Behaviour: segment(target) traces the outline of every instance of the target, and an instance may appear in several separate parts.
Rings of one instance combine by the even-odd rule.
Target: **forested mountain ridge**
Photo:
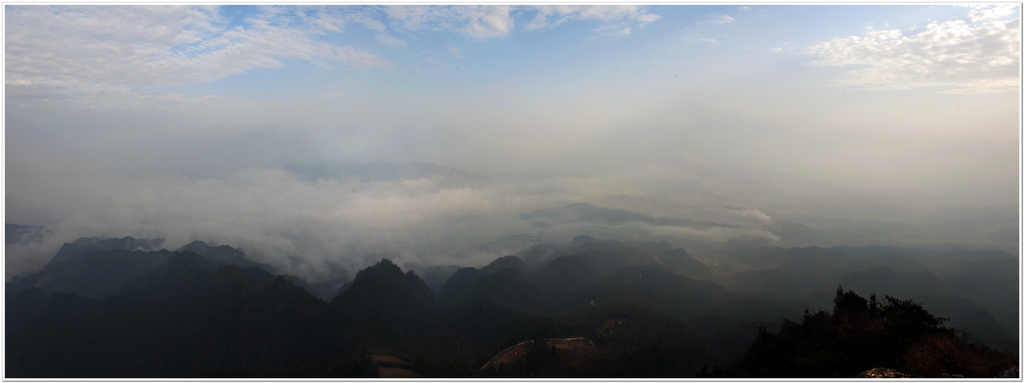
[[[780,334],[790,334],[805,305],[784,294],[763,294],[728,283],[745,274],[697,259],[667,243],[631,243],[582,237],[562,246],[539,245],[523,252],[535,256],[534,268],[517,256],[503,256],[483,268],[462,268],[446,280],[436,296],[420,276],[386,259],[359,272],[346,288],[329,300],[318,298],[291,277],[278,275],[230,247],[193,243],[177,252],[110,250],[90,253],[52,265],[8,284],[6,364],[9,377],[309,377],[392,375],[396,370],[423,376],[525,376],[688,377],[703,373],[737,376],[853,376],[860,365],[823,369],[802,363],[772,370],[758,367],[772,330],[781,323]],[[821,249],[851,255],[825,260],[856,271],[844,274],[844,281],[891,281],[890,275],[923,275],[928,283],[955,281],[970,287],[962,273],[933,266],[925,269],[903,256],[875,256],[872,249]],[[968,370],[939,360],[923,368],[924,333],[915,333],[900,350],[898,367],[917,366],[911,369],[926,374],[947,372],[981,376],[997,369],[1009,359],[979,342],[968,348],[987,362],[985,369]],[[921,301],[944,310],[957,309],[962,322],[974,324],[985,336],[1004,336],[1007,330],[980,304],[960,296],[932,295]],[[55,272],[57,265],[92,261],[93,270],[124,269],[133,262],[160,257],[166,260],[150,269],[124,273],[118,286],[87,297],[89,276],[110,275],[90,272],[72,275]],[[820,260],[824,256],[811,248],[771,250],[768,257],[757,260],[779,268],[763,270],[790,275],[800,260]],[[501,367],[480,368],[508,347],[528,341],[550,347]],[[49,275],[51,290],[30,285],[15,293],[12,284],[41,280]],[[577,349],[557,340],[583,337],[594,345]],[[948,259],[982,269],[1001,259],[972,262],[953,256]],[[910,306],[917,304],[895,299],[884,304]],[[846,315],[837,307],[818,315]],[[952,340],[968,338],[949,332]]]

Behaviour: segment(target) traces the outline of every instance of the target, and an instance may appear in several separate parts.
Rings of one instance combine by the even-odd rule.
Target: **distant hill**
[[[99,238],[95,237],[87,238],[81,238],[70,243],[65,243],[55,256],[51,259],[50,264],[71,260],[86,254],[101,251],[117,250],[132,251],[152,251],[160,249],[164,241],[163,239],[137,239],[129,236],[122,238]]]
[[[640,222],[662,226],[688,226],[697,228],[722,227],[735,227],[730,225],[684,218],[664,217],[654,217],[647,214],[617,209],[601,208],[588,203],[575,203],[560,207],[540,209],[523,214],[519,217],[524,220],[531,220],[559,222],[583,222],[618,225],[634,222]]]
[[[63,292],[74,293],[93,298],[111,295],[120,290],[123,283],[135,277],[151,271],[163,264],[173,253],[166,250],[148,252],[123,250],[97,250],[87,253],[75,255],[67,259],[46,265],[43,270],[25,276],[12,278],[6,285],[6,294],[13,295],[34,287],[46,292]]]
[[[889,360],[922,376],[938,376],[940,364],[981,376],[1003,365],[1007,357],[957,330],[939,329],[929,315],[950,316],[949,325],[962,326],[991,346],[1016,348],[1016,330],[1005,323],[1016,316],[1016,291],[1009,289],[1018,277],[1005,270],[1016,264],[996,253],[972,262],[975,253],[889,248],[742,248],[706,263],[665,241],[637,243],[595,238],[583,234],[570,243],[547,243],[527,249],[535,264],[516,256],[501,256],[482,268],[446,266],[405,269],[386,259],[364,269],[340,288],[319,286],[338,292],[327,301],[296,276],[276,275],[271,267],[251,261],[240,249],[194,242],[174,252],[113,249],[74,255],[6,285],[6,369],[9,377],[68,378],[308,377],[313,378],[395,376],[397,369],[423,377],[478,378],[509,377],[690,377],[845,376]],[[899,300],[871,302],[854,294],[824,292],[824,287],[840,281],[865,293],[906,294],[922,304]],[[973,355],[967,364],[936,360],[941,355]],[[803,311],[814,300],[816,308],[834,306],[832,313]],[[132,246],[128,240],[100,246]],[[794,322],[803,312],[806,324]]]
[[[592,268],[598,277],[602,277],[611,273],[618,269],[626,266],[641,265],[650,265],[659,263],[657,259],[636,247],[622,244],[607,242],[589,242],[581,245],[570,251],[578,256]]]
[[[530,267],[534,269],[539,268],[555,254],[556,250],[555,246],[548,244],[536,244],[516,254],[519,257]]]
[[[136,239],[132,237],[118,238],[82,238],[64,245],[47,265],[40,271],[26,275],[13,277],[6,285],[7,295],[14,295],[31,288],[38,288],[45,292],[60,292],[73,293],[92,298],[97,298],[112,295],[121,290],[125,284],[155,270],[165,264],[175,253],[167,250],[157,250],[163,243],[164,239]],[[185,252],[201,255],[201,269],[210,270],[230,263],[243,267],[257,267],[272,273],[277,273],[271,266],[249,260],[241,250],[224,245],[213,247],[198,240],[178,249],[176,253]],[[306,287],[302,281],[293,278],[295,282]]]
[[[243,267],[258,267],[272,273],[276,273],[276,270],[268,264],[255,262],[248,259],[243,251],[226,245],[212,246],[202,241],[194,241],[176,250],[177,252],[190,251],[201,255],[205,258],[211,261],[233,264]]]

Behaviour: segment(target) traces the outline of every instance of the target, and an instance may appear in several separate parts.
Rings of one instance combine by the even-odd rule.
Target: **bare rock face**
[[[883,368],[876,368],[860,373],[856,378],[915,378],[915,376],[905,374],[895,370],[887,368]]]

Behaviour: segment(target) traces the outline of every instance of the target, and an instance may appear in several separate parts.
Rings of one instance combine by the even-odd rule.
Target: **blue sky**
[[[281,224],[314,225],[326,239],[343,230],[385,230],[392,239],[423,232],[410,229],[455,216],[512,217],[534,209],[579,202],[646,211],[650,214],[731,214],[724,206],[744,206],[775,217],[823,216],[913,223],[950,206],[1017,208],[1020,71],[1020,10],[1018,4],[951,5],[565,5],[67,6],[5,5],[5,165],[7,221],[60,227],[64,235],[168,236],[171,243],[204,238],[293,252],[291,240],[253,234],[284,232],[250,215],[253,209],[287,217]],[[362,161],[431,162],[484,174],[515,174],[518,180],[471,187],[435,185],[305,185],[280,174],[280,167],[297,162],[354,159]],[[280,202],[281,210],[241,204],[268,198]],[[775,238],[762,227],[743,233]],[[656,202],[621,205],[624,197]],[[717,240],[740,234],[702,233]],[[208,205],[184,204],[192,198]]]
[[[322,30],[310,34],[310,40],[357,49],[380,58],[382,67],[355,73],[346,64],[314,63],[299,59],[277,59],[283,66],[267,70],[258,68],[206,82],[159,88],[194,96],[215,95],[250,96],[254,93],[277,94],[290,89],[308,91],[311,86],[356,82],[368,86],[405,91],[443,89],[460,83],[472,88],[519,79],[517,87],[531,93],[530,85],[548,86],[562,82],[594,81],[585,74],[605,75],[602,70],[619,68],[615,79],[631,80],[708,71],[708,67],[747,72],[756,64],[758,76],[769,77],[794,72],[838,72],[836,68],[807,68],[813,57],[803,54],[806,47],[832,38],[863,35],[872,29],[898,29],[909,35],[932,22],[970,20],[968,8],[953,6],[745,6],[724,5],[718,6],[641,6],[643,12],[659,18],[641,27],[626,17],[567,21],[557,25],[529,29],[538,12],[527,7],[513,8],[505,21],[507,30],[478,36],[454,26],[420,26],[413,31],[391,18],[379,7],[329,7],[321,13],[380,18],[383,31],[355,22],[347,22],[341,32]],[[228,6],[217,9],[225,30],[252,27],[245,19],[260,18],[265,10],[254,6]],[[302,21],[278,22],[294,29],[310,28]],[[377,36],[389,36],[399,47],[379,42]],[[284,12],[299,11],[292,7],[284,7]],[[618,35],[628,27],[629,35]],[[316,9],[307,12],[317,16]]]

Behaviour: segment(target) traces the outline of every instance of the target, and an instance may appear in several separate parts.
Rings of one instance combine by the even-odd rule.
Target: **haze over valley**
[[[735,377],[850,376],[864,366],[909,368],[919,375],[951,373],[991,377],[1010,367],[998,352],[1019,348],[1020,5],[541,5],[91,6],[5,5],[5,272],[8,328],[24,356],[7,360],[8,371],[39,378],[62,341],[47,335],[63,310],[88,310],[99,334],[111,318],[181,318],[221,304],[240,310],[184,335],[198,351],[234,355],[220,364],[155,365],[145,357],[106,367],[70,360],[53,376],[358,376],[370,365],[374,374],[415,372],[421,376],[647,376],[628,368],[595,370],[595,365],[624,366],[671,353],[704,357],[666,364],[654,376],[692,377],[702,368]],[[797,328],[778,325],[788,318],[812,329],[817,308],[839,317],[873,293],[881,300],[860,323],[889,323],[911,306],[884,298],[911,299],[952,327],[965,328],[993,353],[974,352],[984,369],[927,368],[921,343],[899,343],[898,366],[850,356],[851,365],[782,367],[756,351]],[[291,339],[336,339],[339,348],[248,335],[297,319],[318,323]],[[530,360],[512,370],[484,368],[514,346],[538,354],[558,349],[562,365]],[[150,343],[114,343],[96,354],[119,359],[128,348],[163,350],[160,336],[138,329]],[[664,342],[615,338],[609,326],[624,317],[636,322],[637,334],[667,334]],[[202,343],[206,335],[231,333],[273,354],[232,354],[239,343]],[[207,288],[225,292],[194,308],[186,298]],[[156,297],[184,302],[173,315],[147,302]],[[499,325],[484,307],[501,307],[512,319]],[[381,312],[373,301],[393,298],[399,312]],[[928,331],[913,334],[954,334],[922,317]],[[285,368],[296,360],[315,365],[301,373]],[[373,326],[378,317],[394,318],[385,330]],[[406,315],[427,317],[423,323],[402,322]],[[52,318],[34,328],[30,318]]]

